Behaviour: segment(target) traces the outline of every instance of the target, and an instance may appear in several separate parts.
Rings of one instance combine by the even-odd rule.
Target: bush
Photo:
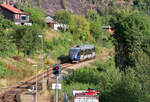
[[[13,27],[13,23],[9,20],[8,19],[4,19],[4,18],[0,13],[0,30],[3,29],[7,29]]]
[[[4,78],[5,75],[9,75],[10,73],[6,67],[4,67],[4,66],[1,62],[0,65],[0,70],[1,68],[0,73],[0,78]]]
[[[85,40],[89,40],[90,39],[89,34],[89,32],[90,28],[89,23],[84,17],[77,15],[73,15],[73,25],[72,30],[73,36],[77,39],[79,39],[83,41]]]
[[[5,57],[6,55],[10,55],[10,54],[14,53],[14,51],[16,48],[15,44],[13,44],[10,40],[8,35],[4,32],[0,30],[0,40],[1,38],[0,43],[0,56]]]
[[[43,10],[40,8],[25,8],[25,10],[24,11],[28,13],[30,16],[30,22],[34,23],[32,24],[37,24],[38,25],[42,28],[46,27],[45,19],[45,15]]]
[[[78,83],[82,83],[86,84],[87,83],[96,85],[99,81],[99,74],[98,70],[89,68],[84,67],[86,68],[83,68],[72,72],[65,81],[66,84],[70,84],[78,82]]]
[[[91,22],[90,25],[90,32],[95,39],[97,40],[101,40],[102,38],[102,28],[99,23],[95,22]]]
[[[25,55],[30,55],[31,53],[35,53],[37,51],[40,46],[41,40],[42,39],[38,37],[39,34],[42,35],[42,31],[38,25],[34,24],[30,27],[28,26],[16,26],[16,28],[14,28],[14,30],[11,35],[13,36],[13,41],[16,45],[18,50],[18,54],[21,50],[24,54]],[[43,38],[44,40],[44,36],[43,34]]]

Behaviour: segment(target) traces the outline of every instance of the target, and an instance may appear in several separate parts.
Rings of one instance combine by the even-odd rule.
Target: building
[[[115,31],[111,26],[103,26],[102,28],[107,31],[110,32],[111,35],[114,35]]]
[[[0,12],[3,14],[5,18],[10,20],[14,22],[16,24],[22,24],[30,22],[29,21],[29,15],[28,14],[23,12],[16,8],[12,6],[4,4],[0,4]]]
[[[54,23],[56,22],[53,21],[53,17],[49,16],[46,17],[46,22],[47,26],[53,29],[54,29]]]
[[[66,29],[66,24],[60,24],[54,21],[53,17],[51,16],[47,16],[46,19],[45,19],[48,26],[49,27],[55,30],[59,30]]]

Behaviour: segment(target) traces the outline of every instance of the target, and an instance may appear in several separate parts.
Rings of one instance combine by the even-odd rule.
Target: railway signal
[[[60,65],[59,64],[55,64],[52,70],[54,75],[56,76],[56,102],[58,102],[58,77],[60,74],[62,69]]]
[[[60,72],[61,74],[61,69],[62,69],[60,65],[59,64],[55,64],[52,70],[53,70],[53,74],[56,76],[59,76]]]

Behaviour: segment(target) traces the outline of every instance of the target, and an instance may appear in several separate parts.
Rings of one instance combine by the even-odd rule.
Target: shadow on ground
[[[61,62],[61,64],[68,63],[72,62],[70,61],[68,56],[62,55],[59,57],[58,58]]]

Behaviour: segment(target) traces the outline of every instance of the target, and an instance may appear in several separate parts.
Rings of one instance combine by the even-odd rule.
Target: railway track
[[[20,97],[21,94],[34,86],[35,88],[36,81],[36,77],[34,76],[35,77],[31,77],[30,79],[20,83],[20,84],[17,85],[11,88],[0,95],[0,102],[21,102]],[[48,71],[49,72],[45,71],[42,73],[38,74],[37,78],[38,82],[39,82],[43,79],[43,75],[44,73],[44,78],[47,78],[47,73],[50,75],[52,75],[52,70],[48,70]],[[62,68],[62,70],[68,67],[74,65],[70,63],[64,63],[66,64],[61,64]],[[39,83],[38,84],[38,90],[40,90],[42,85],[43,84]]]
[[[29,89],[32,89],[34,87],[35,89],[36,80],[36,76],[34,76],[29,79],[23,82],[22,82],[19,84],[13,87],[1,94],[0,95],[0,102],[21,102],[20,96],[21,94]],[[38,82],[40,82],[43,78],[44,75],[44,78],[51,77],[47,75],[54,75],[51,73],[53,73],[51,69],[50,71],[50,67],[47,73],[47,70],[46,70],[42,73],[38,74],[37,78]],[[70,63],[66,63],[64,64],[59,64],[62,66],[62,70],[66,69],[68,67],[75,65],[75,64]],[[38,83],[38,90],[41,90],[42,89],[42,85],[41,83]],[[78,64],[83,62],[78,62],[80,63],[75,63]]]

